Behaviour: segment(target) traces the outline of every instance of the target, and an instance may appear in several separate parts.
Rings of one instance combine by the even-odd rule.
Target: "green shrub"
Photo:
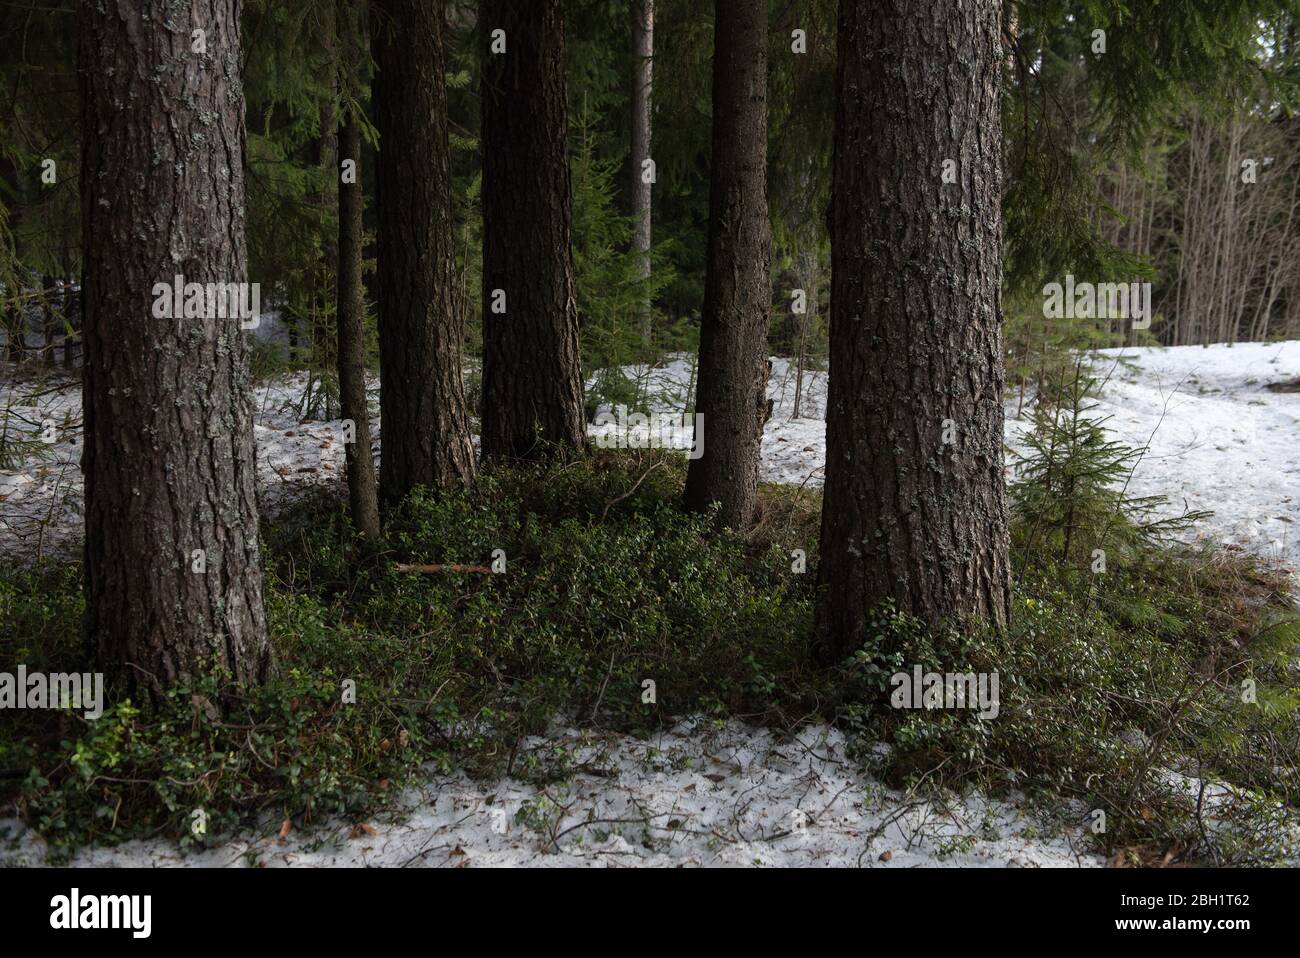
[[[329,813],[361,815],[425,761],[499,775],[520,735],[543,730],[556,716],[620,729],[647,730],[686,712],[775,716],[801,696],[812,595],[807,576],[791,575],[783,555],[714,531],[709,519],[677,509],[683,470],[671,457],[614,455],[538,469],[496,470],[467,490],[416,494],[388,518],[383,548],[366,551],[352,538],[344,504],[328,494],[304,501],[265,527],[268,615],[279,668],[263,688],[239,688],[217,673],[159,703],[132,702],[111,694],[104,716],[92,722],[70,712],[23,712],[0,731],[4,798],[59,848],[164,831],[187,843],[216,841],[260,816],[312,822]],[[78,569],[18,573],[0,580],[0,664],[90,669],[79,635],[81,604]],[[489,564],[494,548],[506,554],[505,574],[398,572],[394,562]],[[207,833],[196,837],[190,826],[194,809],[205,810]],[[655,681],[656,703],[642,703],[642,682]],[[356,704],[342,702],[347,680],[355,682]],[[223,716],[211,703],[231,703]]]
[[[791,572],[793,547],[815,560],[819,497],[806,489],[763,487],[759,525],[742,539],[678,508],[684,473],[680,455],[611,452],[542,467],[490,470],[468,489],[417,493],[386,518],[385,541],[365,547],[353,536],[340,498],[318,493],[264,524],[267,605],[278,670],[266,686],[242,689],[216,673],[160,702],[131,702],[115,691],[97,722],[60,711],[5,711],[0,729],[0,800],[40,830],[56,850],[162,832],[187,844],[219,842],[241,825],[370,815],[423,766],[554,781],[573,774],[564,755],[518,754],[520,741],[557,720],[642,734],[691,713],[789,727],[803,720],[834,720],[852,736],[856,755],[897,786],[1031,792],[1075,825],[1092,808],[1107,812],[1107,832],[1092,838],[1097,849],[1142,861],[1172,853],[1195,861],[1268,862],[1282,859],[1300,795],[1296,659],[1300,629],[1284,577],[1238,552],[1209,553],[1164,546],[1134,551],[1101,575],[1051,549],[1017,552],[1013,621],[1003,632],[974,626],[932,629],[885,606],[877,610],[857,652],[834,670],[816,669],[809,654],[817,569]],[[81,640],[80,569],[73,565],[0,574],[0,669],[86,670],[92,661]],[[897,710],[890,707],[890,676],[920,664],[924,671],[999,673],[999,715],[987,722],[968,709]],[[1232,819],[1212,828],[1198,819],[1195,800],[1167,783],[1176,770],[1235,788]],[[400,572],[397,563],[490,566],[498,549],[506,572]],[[1242,702],[1244,679],[1256,682],[1255,702]],[[646,679],[655,682],[656,702],[641,701]],[[206,832],[192,830],[196,808],[206,815]]]

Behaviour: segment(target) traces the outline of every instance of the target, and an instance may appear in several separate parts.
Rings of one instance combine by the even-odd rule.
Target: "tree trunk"
[[[721,523],[738,529],[751,523],[756,500],[759,456],[768,372],[766,345],[771,299],[771,242],[767,203],[767,0],[718,0],[715,6],[710,217],[696,412],[703,417],[704,455],[690,462],[685,490],[686,506],[700,511],[719,502]]]
[[[240,74],[240,0],[207,0],[200,18],[191,6],[142,0],[129,18],[114,5],[83,3],[79,16],[83,146],[81,179],[84,256],[83,301],[87,630],[104,666],[157,695],[170,684],[189,682],[215,664],[245,683],[264,680],[272,663],[262,596],[247,336],[234,318],[157,318],[154,285],[182,275],[185,283],[245,283],[248,275],[244,229],[244,113]],[[199,36],[207,52],[193,52]]]
[[[41,303],[43,320],[42,331],[42,354],[44,363],[49,366],[56,366],[56,361],[54,340],[56,330],[58,326],[55,301],[56,285],[54,277],[49,274],[44,274],[42,281],[42,298]]]
[[[374,86],[374,109],[380,140],[377,168],[379,325],[381,392],[381,448],[380,493],[386,505],[402,500],[416,485],[440,486],[473,479],[475,464],[463,387],[463,330],[453,306],[454,260],[452,242],[451,187],[442,32],[443,0],[384,0],[376,6],[382,17],[374,24],[372,44],[378,71]]]
[[[371,435],[366,389],[364,355],[363,219],[363,187],[361,177],[361,129],[349,110],[339,131],[340,158],[355,160],[357,178],[351,183],[340,182],[337,285],[338,376],[342,417],[354,423],[353,441],[346,444],[346,469],[353,526],[364,539],[374,541],[380,536],[377,483],[371,447]]]
[[[819,622],[823,656],[835,661],[861,645],[870,607],[887,599],[930,624],[976,615],[1001,624],[1009,614],[1008,534],[1003,469],[1001,265],[1000,0],[938,0],[922,5],[845,0],[840,7],[832,213],[833,252],[826,476],[822,515]],[[956,161],[957,182],[942,183],[945,160]]]
[[[6,347],[8,360],[16,364],[22,362],[25,352],[24,333],[25,321],[25,311],[22,306],[21,289],[15,289],[13,293],[14,298],[5,305],[5,323]]]
[[[484,458],[536,459],[564,448],[585,449],[586,439],[578,345],[578,324],[571,231],[571,198],[566,136],[562,0],[481,0],[479,22],[482,35],[483,271],[484,331],[482,445]],[[505,52],[492,52],[493,32],[504,31]]]
[[[650,254],[652,233],[652,183],[648,182],[643,169],[643,161],[652,158],[652,97],[654,42],[654,0],[631,0],[632,24],[633,82],[631,101],[632,117],[632,137],[631,150],[633,213],[634,217],[632,248],[641,254],[639,266],[641,278],[648,280],[651,274]],[[648,297],[640,301],[638,318],[644,342],[650,344],[653,333],[651,326],[651,304]]]
[[[62,304],[67,333],[63,336],[63,367],[68,370],[75,367],[75,354],[83,325],[81,318],[81,306],[83,290],[76,287],[75,281],[70,277],[64,282]]]

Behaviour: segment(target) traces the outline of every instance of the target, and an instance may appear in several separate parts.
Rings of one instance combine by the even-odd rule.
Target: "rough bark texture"
[[[651,276],[652,204],[652,184],[645,181],[642,164],[647,159],[652,159],[652,98],[654,39],[654,0],[631,0],[633,81],[631,100],[632,124],[631,156],[633,213],[634,217],[632,248],[642,254],[639,263],[641,276],[647,279]],[[643,338],[648,342],[652,339],[651,318],[651,304],[648,298],[639,303],[639,321]]]
[[[339,184],[339,212],[337,296],[338,372],[342,417],[355,423],[355,441],[346,445],[346,465],[351,514],[354,526],[363,539],[374,540],[380,536],[377,483],[372,451],[364,366],[363,189],[361,174],[361,139],[359,125],[349,111],[339,130],[340,158],[356,161],[356,182]]]
[[[750,523],[755,508],[762,423],[765,418],[768,369],[766,347],[771,297],[770,273],[771,243],[767,204],[767,0],[717,0],[715,11],[710,217],[705,293],[702,318],[696,413],[703,416],[704,454],[689,465],[685,491],[686,506],[700,510],[719,502],[722,524],[741,529]]]
[[[483,266],[484,339],[482,449],[485,458],[534,459],[566,447],[585,448],[586,438],[578,344],[578,321],[571,236],[571,195],[567,153],[562,4],[559,0],[480,0],[479,25],[484,39],[482,56]],[[495,30],[505,30],[506,52],[491,53],[491,36]],[[494,290],[504,290],[506,312],[493,313]]]
[[[843,0],[840,10],[832,219],[832,279],[826,479],[823,506],[820,576],[824,590],[819,622],[827,658],[839,658],[860,644],[869,607],[887,598],[930,623],[973,616],[1004,622],[1009,610],[1008,532],[1004,489],[1001,321],[1001,144],[999,102],[1000,0],[933,0],[922,5],[893,0]],[[956,160],[956,183],[942,183],[944,160]],[[945,419],[955,433],[953,443],[944,443]]]
[[[374,86],[374,108],[380,143],[377,166],[379,331],[381,374],[381,495],[385,503],[396,503],[417,485],[440,486],[473,478],[475,469],[462,372],[463,330],[453,306],[454,263],[442,21],[443,0],[382,0],[372,27],[372,45],[378,71]]]
[[[81,174],[84,251],[83,295],[87,629],[104,666],[154,691],[195,677],[209,661],[252,683],[265,678],[271,659],[262,598],[247,337],[237,319],[154,318],[154,286],[182,273],[187,283],[247,282],[244,228],[244,123],[240,76],[240,0],[208,0],[180,6],[160,0],[133,3],[82,3],[78,17],[83,149]],[[203,30],[207,53],[193,52],[195,30]],[[206,572],[192,571],[195,550],[204,551]]]

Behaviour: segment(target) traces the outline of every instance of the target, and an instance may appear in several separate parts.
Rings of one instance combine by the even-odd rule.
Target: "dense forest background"
[[[1013,373],[1033,376],[1056,342],[1198,344],[1282,338],[1300,330],[1297,122],[1288,90],[1297,73],[1296,26],[1279,5],[1206,3],[1008,3],[1005,12],[1008,289],[1025,295],[1009,298],[1006,342]],[[659,0],[653,5],[652,153],[655,165],[649,276],[634,241],[639,170],[631,165],[636,71],[632,9],[626,0],[573,0],[566,4],[565,43],[575,251],[585,373],[696,347],[704,280],[709,195],[711,18],[694,3]],[[259,347],[257,369],[309,368],[321,377],[320,402],[335,395],[333,263],[323,252],[337,232],[333,162],[339,110],[356,109],[365,144],[377,143],[367,106],[372,65],[367,44],[342,36],[333,0],[252,0],[244,6],[243,68],[248,102],[248,267],[280,314],[284,341]],[[75,314],[66,316],[57,283],[79,281],[80,219],[74,1],[8,4],[2,14],[6,111],[0,129],[0,182],[5,190],[0,252],[7,329],[17,331],[20,308],[45,308],[52,337],[6,334],[8,352],[35,361],[76,361]],[[774,245],[770,352],[824,365],[830,253],[827,229],[834,102],[835,3],[792,0],[770,5],[769,207]],[[457,309],[465,318],[469,357],[478,357],[482,341],[479,70],[476,4],[450,0],[445,12]],[[1040,322],[1038,289],[1068,272],[1099,282],[1147,278],[1154,286],[1154,319],[1148,331]],[[597,392],[634,400],[636,387],[606,375]],[[363,161],[368,229],[372,232],[374,163]],[[793,289],[807,292],[806,312],[791,311]]]

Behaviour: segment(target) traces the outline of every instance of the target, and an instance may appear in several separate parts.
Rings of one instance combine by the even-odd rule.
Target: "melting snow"
[[[732,722],[720,728],[692,720],[650,741],[561,728],[528,747],[568,750],[578,770],[565,784],[543,788],[510,778],[489,784],[431,772],[425,783],[400,797],[393,822],[333,827],[278,842],[277,823],[221,848],[184,857],[167,841],[141,842],[80,853],[76,864],[461,865],[677,864],[1050,866],[1101,865],[1095,856],[1075,853],[1080,829],[1040,829],[1016,803],[989,802],[974,795],[941,803],[885,789],[844,755],[844,740],[836,730],[806,726],[790,739]],[[1133,474],[1130,492],[1169,495],[1171,511],[1213,509],[1196,533],[1300,568],[1300,393],[1270,391],[1267,385],[1300,379],[1300,342],[1111,350],[1100,354],[1108,377],[1097,410],[1117,439],[1150,449]],[[63,425],[80,419],[80,389],[60,388],[27,401],[21,384],[0,387],[0,411],[12,405],[34,434],[47,419],[56,425],[57,439],[17,469],[0,470],[0,554],[26,558],[75,545],[81,531],[80,433]],[[298,410],[307,381],[301,374],[259,386],[256,393],[258,466],[264,506],[272,510],[303,485],[340,482],[344,463],[340,421],[302,421]],[[794,375],[789,361],[775,358],[768,391],[775,404],[761,444],[764,481],[820,486],[825,455],[826,374],[805,372],[799,418],[794,414]],[[688,358],[678,357],[658,368],[624,370],[647,383],[655,412],[681,413],[693,376]],[[28,832],[4,859],[39,862],[43,857],[40,839]],[[1007,443],[1014,449],[1029,420],[1013,418],[1008,412]],[[690,446],[689,430],[673,444]]]

